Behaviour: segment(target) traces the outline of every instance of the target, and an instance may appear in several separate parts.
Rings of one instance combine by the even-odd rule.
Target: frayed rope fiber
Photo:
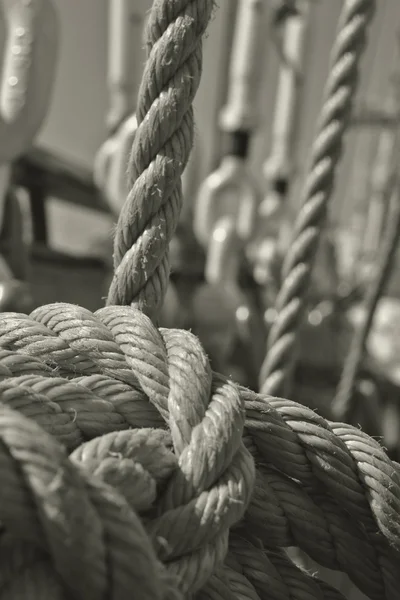
[[[202,38],[214,7],[210,0],[155,0],[147,25],[148,59],[138,99],[138,126],[129,167],[131,189],[118,223],[114,249],[115,272],[106,307],[93,314],[81,307],[59,303],[40,307],[31,314],[0,313],[0,595],[7,600],[165,600],[316,600],[344,598],[337,590],[293,564],[285,549],[297,546],[322,566],[345,573],[372,600],[397,600],[400,587],[400,469],[374,440],[349,425],[328,422],[296,402],[251,392],[213,372],[199,340],[189,332],[157,328],[154,321],[166,293],[169,270],[168,246],[176,228],[182,201],[180,178],[193,144],[193,99],[200,81]],[[372,0],[349,0],[344,9],[359,23],[358,11],[372,7]]]
[[[193,594],[200,598],[300,599],[342,598],[338,591],[295,567],[283,549],[297,545],[321,565],[347,573],[354,583],[372,599],[397,599],[400,582],[399,562],[400,536],[400,473],[397,464],[390,461],[377,442],[351,426],[328,422],[298,403],[253,393],[214,373],[197,338],[187,331],[159,329],[141,311],[128,307],[106,307],[93,314],[80,307],[60,303],[37,308],[30,316],[9,312],[0,315],[0,440],[0,464],[2,479],[0,518],[4,532],[0,546],[0,592],[12,599],[25,584],[31,598],[86,598],[183,598]]]

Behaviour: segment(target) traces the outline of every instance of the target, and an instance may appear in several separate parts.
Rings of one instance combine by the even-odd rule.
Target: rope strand
[[[306,301],[306,296],[313,264],[324,224],[329,200],[332,193],[336,168],[341,154],[343,137],[352,106],[352,102],[357,85],[359,64],[366,40],[366,33],[376,5],[376,0],[346,0],[340,19],[338,33],[332,52],[330,73],[325,88],[325,99],[318,122],[316,138],[312,147],[309,172],[304,187],[302,205],[294,227],[293,238],[283,264],[282,271],[283,282],[276,301],[276,318],[269,333],[267,355],[261,370],[260,380],[262,392],[274,394],[281,394],[293,364],[297,330],[300,324]]]
[[[129,168],[130,191],[119,217],[114,243],[114,277],[110,286],[107,303],[135,306],[150,316],[155,317],[163,302],[169,280],[169,262],[168,247],[177,226],[182,204],[181,175],[188,161],[193,142],[194,122],[192,103],[199,85],[202,67],[202,37],[208,24],[214,4],[213,0],[175,0],[171,1],[155,0],[147,26],[147,44],[148,56],[139,93],[137,109],[138,126],[133,145]]]

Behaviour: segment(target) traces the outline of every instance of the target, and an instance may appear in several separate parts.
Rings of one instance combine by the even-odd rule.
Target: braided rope
[[[302,205],[294,226],[293,239],[290,245],[282,267],[282,285],[276,301],[276,309],[277,315],[269,333],[267,355],[261,370],[260,379],[262,392],[276,394],[281,393],[293,364],[297,330],[303,314],[311,272],[326,216],[328,203],[332,193],[336,168],[341,154],[343,138],[352,106],[352,102],[358,81],[358,69],[366,39],[366,33],[376,5],[376,0],[346,0],[341,16],[337,37],[332,51],[330,72],[325,89],[325,98],[317,126],[317,132],[311,152],[309,172],[304,185]]]
[[[186,166],[193,143],[194,123],[192,103],[199,84],[202,66],[202,38],[210,18],[214,2],[210,0],[155,0],[147,27],[147,40],[148,56],[139,93],[137,108],[138,128],[135,137],[129,167],[129,176],[132,187],[120,214],[114,242],[114,275],[108,295],[108,304],[133,305],[154,317],[164,301],[169,277],[169,262],[168,247],[177,226],[182,205],[181,175]]]
[[[157,587],[157,597],[177,597],[198,592],[199,597],[246,597],[282,599],[342,598],[333,589],[298,569],[282,551],[289,546],[299,546],[321,565],[347,573],[353,582],[373,600],[397,599],[400,582],[400,471],[375,441],[349,425],[330,423],[297,403],[258,394],[236,386],[212,371],[198,339],[187,331],[157,329],[148,316],[130,307],[106,307],[93,314],[81,307],[60,303],[37,308],[30,316],[13,313],[0,313],[0,455],[0,470],[8,493],[0,495],[0,520],[14,543],[0,567],[0,587],[16,585],[22,571],[37,581],[29,598],[41,598],[50,585],[70,589],[76,598],[124,598],[135,583],[146,599]],[[136,534],[144,548],[142,562],[138,561]],[[148,582],[142,586],[143,573],[150,573]],[[54,437],[67,449],[69,460]],[[134,561],[139,568],[124,570]],[[82,543],[82,527],[89,533]],[[32,546],[41,552],[32,557]]]

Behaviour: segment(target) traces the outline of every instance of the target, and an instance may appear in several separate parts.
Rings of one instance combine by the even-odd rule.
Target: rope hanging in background
[[[300,404],[251,392],[213,372],[199,340],[188,331],[158,329],[152,320],[163,298],[168,274],[168,243],[174,231],[181,203],[180,176],[192,143],[193,116],[191,104],[201,71],[201,39],[212,11],[212,2],[201,0],[155,0],[147,27],[149,57],[139,97],[139,128],[132,155],[133,186],[118,225],[115,248],[116,272],[108,302],[132,302],[135,307],[109,305],[93,314],[83,308],[62,303],[39,307],[31,315],[0,313],[0,472],[3,485],[0,500],[0,589],[4,598],[114,600],[183,599],[192,596],[200,600],[243,598],[254,600],[340,600],[341,594],[322,581],[300,570],[288,558],[283,548],[297,545],[323,566],[345,572],[373,600],[397,600],[400,587],[400,473],[397,464],[390,461],[377,442],[349,425],[329,423]],[[349,3],[369,9],[373,2]]]
[[[331,57],[331,67],[324,93],[325,98],[317,126],[317,132],[311,151],[310,165],[304,186],[302,204],[294,225],[293,237],[282,267],[282,286],[276,300],[276,309],[277,315],[269,333],[267,355],[261,370],[260,378],[262,391],[271,394],[282,394],[293,365],[297,331],[302,319],[312,269],[325,221],[329,201],[332,193],[336,168],[342,151],[343,138],[351,111],[354,94],[357,86],[359,65],[366,40],[366,33],[376,5],[375,0],[348,0],[344,4]]]

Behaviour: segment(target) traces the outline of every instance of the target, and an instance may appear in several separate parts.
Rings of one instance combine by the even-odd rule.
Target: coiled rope
[[[335,172],[341,154],[343,138],[352,107],[352,102],[358,81],[358,70],[366,39],[366,33],[376,5],[376,0],[347,0],[344,5],[331,57],[331,67],[325,89],[323,105],[317,126],[317,133],[311,151],[310,165],[302,194],[302,205],[294,225],[293,238],[282,266],[282,285],[277,297],[275,307],[277,315],[269,333],[266,358],[262,367],[260,377],[262,391],[271,394],[282,394],[293,365],[297,331],[301,321],[306,303],[312,268],[325,222],[328,205],[333,189]]]
[[[4,490],[0,498],[0,518],[6,530],[18,543],[18,571],[12,571],[14,555],[5,554],[0,570],[13,572],[16,586],[20,571],[32,572],[31,558],[26,555],[25,542],[42,548],[41,564],[52,577],[40,580],[41,589],[30,598],[43,598],[57,577],[79,598],[123,598],[134,585],[142,586],[144,599],[154,592],[152,586],[169,589],[171,581],[182,594],[201,592],[204,598],[214,597],[214,585],[236,595],[231,578],[238,577],[245,597],[298,598],[340,598],[331,590],[294,567],[281,549],[296,544],[322,565],[347,572],[353,581],[373,599],[396,599],[400,583],[398,552],[400,548],[400,472],[375,441],[348,425],[330,424],[305,407],[286,400],[271,398],[240,389],[213,372],[196,336],[184,331],[159,329],[140,311],[126,307],[107,307],[94,313],[69,304],[53,304],[36,309],[30,317],[16,313],[0,314],[0,341],[1,397],[0,428]],[[27,418],[32,419],[63,444],[71,455],[69,461],[61,447]],[[137,534],[145,549],[141,563],[136,561]],[[229,551],[235,566],[223,567],[231,527]]]
[[[93,314],[80,307],[61,303],[39,307],[29,316],[17,313],[0,313],[0,470],[2,486],[0,497],[0,590],[4,598],[107,600],[201,599],[298,600],[340,600],[341,594],[325,583],[296,567],[284,550],[297,545],[323,566],[345,572],[373,600],[396,600],[400,586],[400,470],[375,441],[349,425],[329,423],[296,402],[253,393],[212,372],[201,344],[190,332],[157,328],[149,315],[134,307],[108,306]],[[191,77],[174,78],[171,68],[175,55],[182,57],[187,46],[186,27],[198,35],[197,45],[205,28],[205,0],[156,0],[148,25],[151,47],[149,61],[157,70],[152,83],[158,91],[152,106],[154,127],[177,132],[176,126],[161,121],[179,113],[176,98],[186,102],[187,92],[172,93],[167,86],[192,86]],[[172,215],[162,193],[154,190],[155,204],[145,209],[137,192],[129,194],[127,214],[136,222],[125,240],[131,236],[134,249],[129,255],[147,257],[146,248],[159,249],[150,236],[169,236],[173,225],[155,222]],[[176,162],[167,160],[167,150],[160,150],[133,184],[151,199],[153,186],[166,184],[166,198],[179,198],[179,180],[162,179],[170,166],[175,175],[184,142],[175,142]],[[147,276],[143,264],[139,284],[133,277],[134,303],[153,315],[158,303],[156,294],[162,287],[162,275]],[[155,273],[163,260],[149,256],[150,273]],[[169,49],[163,60],[158,55],[160,47]],[[137,147],[145,154],[145,139]],[[144,218],[151,213],[151,228]],[[165,238],[158,245],[166,251]]]

